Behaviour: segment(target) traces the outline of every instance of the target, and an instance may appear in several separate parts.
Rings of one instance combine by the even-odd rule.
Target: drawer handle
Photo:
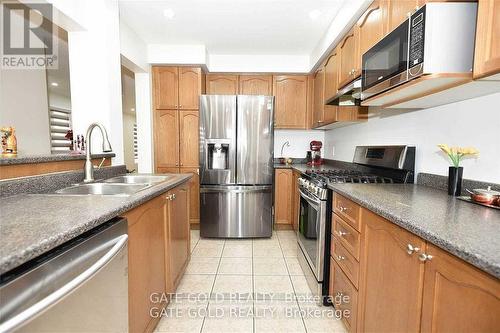
[[[348,208],[346,207],[340,206],[339,208],[340,212],[344,212],[348,210]]]
[[[338,297],[342,297],[344,295],[343,292],[337,292],[336,295]]]
[[[423,253],[419,255],[418,259],[422,262],[430,261],[433,257],[432,255]]]
[[[337,259],[340,261],[345,260],[345,257],[340,255],[337,255]]]
[[[407,248],[406,250],[409,255],[413,255],[412,254],[419,251],[421,249],[417,247],[415,247],[411,244],[407,244]]]
[[[349,233],[339,230],[338,229],[337,234],[341,237],[342,237],[348,234]]]

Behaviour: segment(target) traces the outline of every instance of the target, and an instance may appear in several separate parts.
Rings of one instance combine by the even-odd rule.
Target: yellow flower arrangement
[[[476,148],[470,147],[449,147],[448,145],[444,144],[439,144],[438,147],[446,154],[447,154],[451,161],[454,167],[459,167],[462,158],[470,156],[476,156],[480,153],[479,152]]]

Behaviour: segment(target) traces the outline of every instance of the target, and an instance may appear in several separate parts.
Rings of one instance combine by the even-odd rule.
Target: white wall
[[[134,160],[134,151],[133,132],[134,124],[136,123],[136,119],[135,115],[128,112],[123,112],[123,134],[124,156],[124,162],[128,170],[133,170],[133,169],[137,170],[137,166]]]
[[[84,134],[89,124],[96,122],[102,123],[107,129],[113,150],[116,156],[113,160],[113,164],[123,164],[123,128],[121,105],[120,47],[119,17],[118,4],[116,0],[97,0],[93,1],[73,0],[69,3],[61,3],[66,13],[79,14],[74,18],[81,20],[84,31],[68,31],[72,111],[74,134]],[[97,153],[102,148],[99,131],[95,130],[92,151]],[[53,4],[59,6],[59,0]],[[75,12],[75,8],[80,9]]]
[[[310,150],[309,145],[311,141],[316,140],[322,141],[324,144],[325,134],[323,131],[315,130],[305,131],[307,130],[275,130],[274,135],[274,157],[281,157],[306,158],[306,151]],[[290,147],[284,147],[283,152],[283,156],[281,156],[281,147],[286,141],[290,141]]]
[[[343,161],[352,161],[355,145],[407,144],[416,146],[416,171],[443,175],[447,175],[449,163],[439,151],[436,145],[443,143],[455,146],[474,146],[480,151],[480,156],[474,159],[464,160],[464,178],[479,180],[489,182],[500,183],[500,148],[499,144],[500,122],[500,93],[490,95],[433,108],[402,113],[389,110],[382,111],[381,115],[370,119],[365,123],[329,130],[325,136],[326,144],[325,157]],[[332,148],[336,150],[332,156]]]
[[[0,127],[7,126],[11,126],[15,127],[18,147],[18,154],[37,154],[46,155],[51,153],[50,143],[49,120],[46,78],[46,72],[43,70],[31,70],[25,69],[3,70],[0,70]]]

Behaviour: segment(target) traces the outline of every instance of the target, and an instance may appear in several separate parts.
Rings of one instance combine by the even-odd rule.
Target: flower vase
[[[448,187],[448,194],[454,196],[460,196],[461,194],[462,177],[463,171],[463,167],[457,167],[451,166],[450,168],[449,166]]]

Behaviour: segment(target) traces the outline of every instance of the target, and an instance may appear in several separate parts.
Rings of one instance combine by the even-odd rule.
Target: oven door
[[[298,233],[298,242],[302,252],[315,276],[316,280],[319,282],[323,281],[324,241],[326,210],[326,202],[310,196],[302,190],[299,190],[300,194],[300,207]]]
[[[382,92],[407,81],[408,79],[408,55],[409,21],[407,20],[390,33],[365,53],[362,57],[362,72],[361,83],[362,89],[361,98],[365,99],[371,96]]]

